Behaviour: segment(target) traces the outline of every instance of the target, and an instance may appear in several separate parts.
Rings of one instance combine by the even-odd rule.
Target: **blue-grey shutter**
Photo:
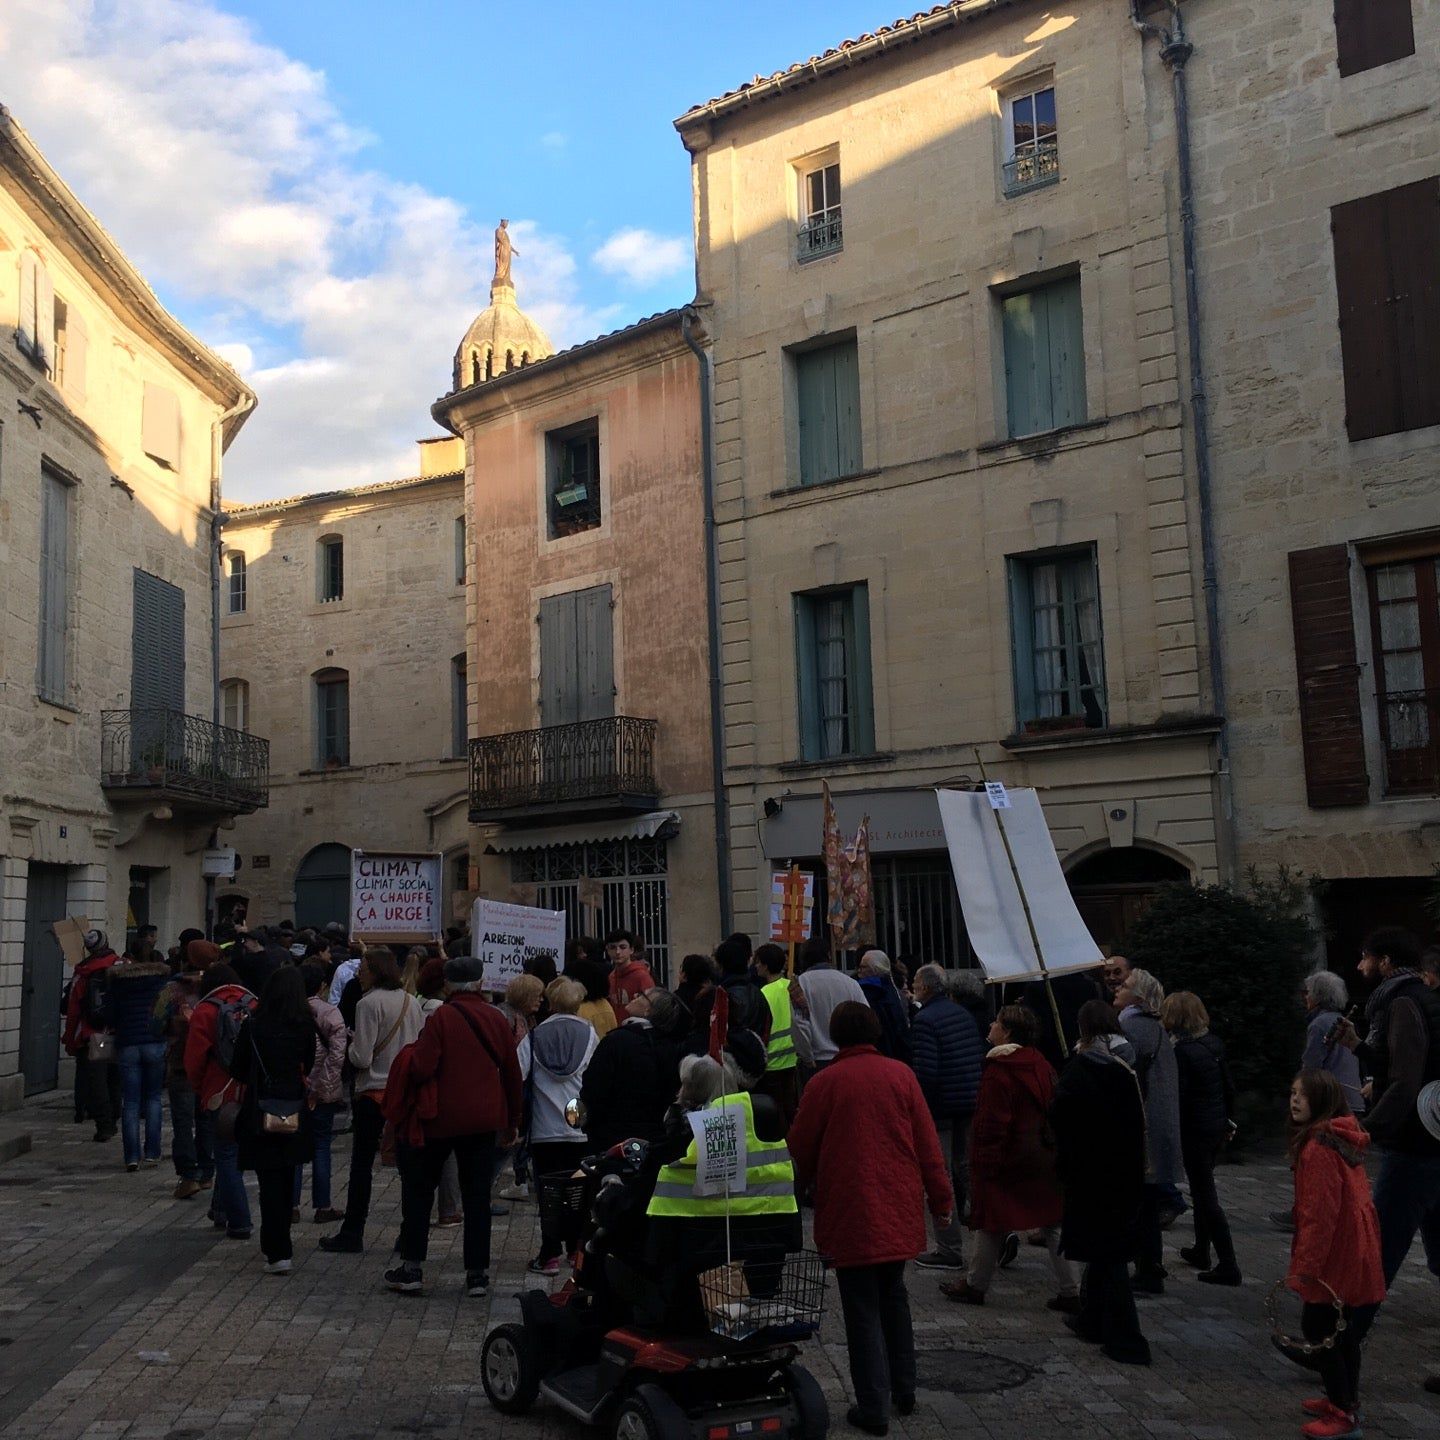
[[[1002,304],[1007,404],[1008,431],[1011,438],[1032,434],[1048,428],[1048,362],[1043,373],[1040,362],[1040,350],[1043,342],[1040,333],[1044,323],[1044,314],[1034,291],[1006,297]]]
[[[348,676],[333,687],[335,695],[335,713],[334,726],[335,740],[334,749],[339,758],[341,764],[348,766],[351,762],[349,720],[349,683]]]
[[[797,594],[794,598],[794,611],[800,756],[804,761],[821,758],[822,742],[818,685],[818,662],[816,646],[814,604],[812,597]]]
[[[1004,299],[1002,306],[1009,432],[1015,438],[1082,422],[1086,417],[1083,331],[1079,277],[1073,277]]]
[[[858,351],[854,341],[833,348],[833,369],[835,389],[836,435],[836,476],[854,475],[862,469]]]
[[[1008,563],[1008,574],[1013,680],[1017,730],[1036,715],[1034,688],[1033,624],[1029,565],[1025,562],[1012,559]]]
[[[42,546],[40,588],[40,626],[37,688],[45,698],[64,702],[67,698],[69,582],[69,522],[70,488],[67,483],[47,471],[42,471]]]
[[[1085,370],[1080,278],[1076,276],[1048,286],[1042,293],[1046,299],[1050,405],[1049,429],[1082,423],[1086,417]]]
[[[573,593],[543,598],[540,603],[540,659],[541,725],[549,727],[572,723],[580,719],[579,708],[578,679],[575,666],[576,644],[575,628],[576,616],[575,599]]]
[[[541,695],[541,725],[547,727],[609,717],[614,714],[613,623],[612,588],[606,585],[542,599],[540,609]]]
[[[135,569],[133,590],[132,665],[131,705],[133,709],[163,709],[184,712],[184,592],[179,588],[143,570]]]
[[[867,754],[874,752],[874,714],[868,585],[855,586],[850,593],[850,614],[852,638],[848,660],[851,746],[854,753]]]
[[[592,720],[612,717],[615,712],[615,687],[613,663],[613,611],[611,586],[605,585],[579,592],[575,595],[576,609],[577,664],[580,720]]]
[[[796,369],[801,485],[814,484],[857,472],[861,467],[860,414],[857,347],[853,340],[796,355]]]

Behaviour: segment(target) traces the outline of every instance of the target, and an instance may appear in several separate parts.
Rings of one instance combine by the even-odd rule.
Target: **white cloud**
[[[538,142],[543,148],[553,153],[563,152],[569,144],[569,137],[566,133],[558,131],[550,131],[541,135]]]
[[[691,242],[685,238],[662,236],[644,228],[624,228],[611,235],[592,256],[593,261],[605,273],[619,276],[631,285],[642,287],[651,285],[683,273],[692,263]]]
[[[415,470],[414,439],[435,431],[428,404],[449,387],[452,355],[465,328],[488,298],[491,234],[456,201],[367,168],[362,158],[368,137],[335,110],[322,73],[259,41],[248,24],[199,0],[4,0],[0,5],[0,70],[6,74],[4,100],[65,178],[152,282],[191,316],[210,316],[195,331],[248,375],[261,404],[226,460],[226,494],[244,500],[393,478]],[[576,267],[563,242],[517,217],[515,275],[521,299],[561,347],[613,324],[614,310],[587,310],[579,300]]]

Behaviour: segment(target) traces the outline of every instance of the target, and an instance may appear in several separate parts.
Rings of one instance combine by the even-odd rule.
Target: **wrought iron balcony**
[[[1057,183],[1060,177],[1058,143],[1050,142],[1018,153],[1003,165],[1004,192],[1011,197]]]
[[[655,809],[659,796],[654,764],[657,721],[619,716],[472,739],[469,743],[471,821],[545,821],[569,814],[611,814]]]
[[[1380,691],[1377,697],[1385,757],[1386,795],[1440,794],[1440,690],[1434,689]]]
[[[797,259],[803,262],[840,251],[843,247],[842,213],[841,206],[837,205],[811,215],[797,233]]]
[[[115,798],[130,791],[143,798],[159,797],[185,808],[236,814],[249,813],[268,805],[269,769],[268,740],[167,708],[143,708],[101,712],[102,785]]]

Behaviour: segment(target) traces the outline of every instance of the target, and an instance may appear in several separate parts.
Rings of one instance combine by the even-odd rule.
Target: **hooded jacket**
[[[185,1081],[184,1054],[191,1018],[199,997],[200,974],[183,972],[172,977],[157,996],[153,1012],[153,1020],[159,1034],[167,1043],[167,1080]]]
[[[77,1055],[86,1048],[91,1035],[97,1032],[85,1016],[85,996],[89,987],[97,982],[96,977],[119,962],[114,950],[106,946],[88,957],[77,966],[66,996],[63,1046],[70,1055]]]
[[[171,973],[167,963],[150,960],[119,963],[112,967],[107,978],[110,988],[111,1019],[118,1047],[132,1047],[161,1042],[163,1037],[155,1024],[154,1015],[155,1004]]]
[[[343,1099],[342,1071],[346,1056],[349,1033],[337,1007],[328,1003],[317,994],[308,1001],[317,1034],[314,1059],[307,1078],[307,1088],[319,1104],[334,1104]]]
[[[971,1187],[969,1228],[976,1231],[1001,1232],[1049,1227],[1061,1223],[1062,1201],[1057,1175],[1054,1139],[1048,1118],[1055,1086],[1055,1073],[1046,1058],[1034,1046],[1004,1046],[991,1050],[984,1065],[971,1134]]]
[[[1440,1155],[1440,1144],[1420,1122],[1415,1104],[1420,1090],[1430,1080],[1440,1079],[1440,994],[1429,989],[1414,971],[1401,971],[1385,979],[1372,996],[1366,1011],[1370,1031],[1357,1053],[1370,1064],[1373,1078],[1372,1101],[1365,1123],[1376,1144],[1386,1150],[1428,1156]]]
[[[226,1099],[237,1100],[243,1096],[243,1090],[220,1063],[214,1049],[221,1003],[231,1000],[242,1000],[252,1012],[257,1002],[256,997],[242,986],[226,984],[218,987],[200,1000],[192,1013],[185,1044],[184,1063],[186,1076],[203,1106],[209,1107],[212,1098],[226,1091]]]
[[[517,1054],[521,1073],[528,1081],[532,1076],[529,1127],[529,1138],[532,1144],[552,1141],[586,1142],[585,1133],[568,1125],[564,1112],[569,1100],[579,1098],[585,1069],[599,1042],[593,1027],[577,1015],[556,1013],[544,1021],[522,1040]]]
[[[1294,1178],[1295,1224],[1288,1280],[1306,1302],[1333,1305],[1332,1291],[1347,1306],[1375,1305],[1385,1299],[1379,1226],[1363,1162],[1370,1140],[1352,1116],[1338,1116],[1315,1130],[1296,1157]]]
[[[653,975],[646,962],[636,958],[613,970],[609,977],[609,997],[622,1011],[632,998],[656,987]]]

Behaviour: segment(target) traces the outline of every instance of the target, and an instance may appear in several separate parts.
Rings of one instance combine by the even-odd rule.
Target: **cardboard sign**
[[[441,893],[442,858],[439,854],[352,851],[350,934],[355,939],[384,943],[415,943],[433,940],[443,932]]]
[[[482,898],[475,901],[471,916],[472,953],[484,962],[484,988],[495,993],[503,992],[510,980],[524,973],[525,960],[541,955],[551,955],[558,971],[562,970],[566,937],[566,917],[564,911],[551,911]]]
[[[778,944],[800,943],[811,938],[813,931],[814,873],[777,870],[772,872],[769,939]]]
[[[53,922],[52,931],[61,947],[66,962],[73,967],[82,962],[85,957],[83,938],[85,932],[93,927],[86,917],[70,917]]]
[[[700,1196],[744,1193],[747,1182],[747,1135],[744,1112],[737,1106],[725,1106],[691,1113],[689,1117],[697,1153],[695,1193]]]

